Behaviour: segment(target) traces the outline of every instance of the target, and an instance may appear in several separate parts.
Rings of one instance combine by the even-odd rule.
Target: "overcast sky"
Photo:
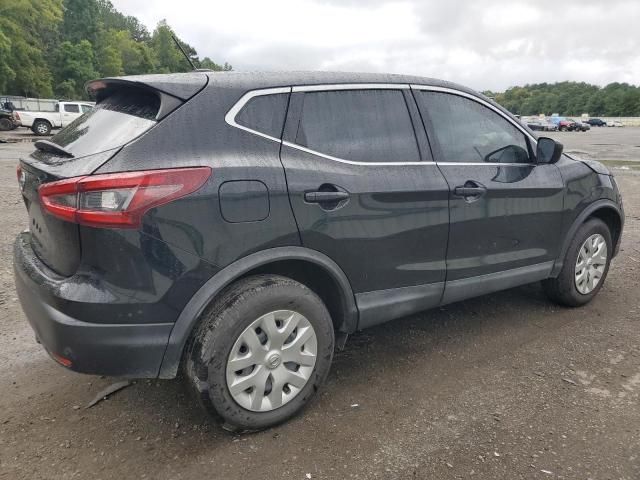
[[[181,38],[196,48],[201,58],[208,56],[218,63],[230,62],[236,70],[327,70],[385,72],[424,75],[458,82],[479,90],[502,90],[510,86],[547,81],[580,80],[602,85],[615,81],[640,84],[640,0],[521,0],[502,1],[480,0],[413,0],[394,2],[379,0],[258,0],[252,1],[230,0],[112,0],[115,6],[125,14],[136,16],[152,31],[159,20],[165,18]]]

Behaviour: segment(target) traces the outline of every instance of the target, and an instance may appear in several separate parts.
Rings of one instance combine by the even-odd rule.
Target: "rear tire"
[[[592,218],[579,227],[565,255],[562,269],[558,277],[542,281],[543,288],[548,297],[555,302],[564,306],[575,307],[583,305],[591,301],[601,289],[609,270],[611,255],[613,251],[611,233],[607,225],[600,219]]]
[[[32,126],[32,130],[35,134],[39,136],[43,136],[50,135],[51,131],[51,124],[44,120],[36,120]]]
[[[238,431],[255,431],[271,427],[290,419],[307,405],[325,379],[330,369],[335,343],[333,326],[330,315],[321,299],[307,287],[291,279],[275,275],[258,275],[243,279],[227,288],[204,313],[187,349],[184,366],[186,377],[197,393],[200,403],[208,412],[221,417],[227,430]]]

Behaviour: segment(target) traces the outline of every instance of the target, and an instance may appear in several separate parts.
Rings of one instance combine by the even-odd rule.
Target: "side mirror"
[[[542,137],[538,139],[536,153],[537,163],[551,164],[555,163],[559,160],[563,150],[563,145],[560,143],[548,137]]]

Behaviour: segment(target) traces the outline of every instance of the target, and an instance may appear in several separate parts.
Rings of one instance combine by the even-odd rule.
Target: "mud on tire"
[[[209,413],[221,418],[227,430],[253,431],[271,427],[287,420],[299,412],[312,398],[328,374],[334,350],[334,331],[330,315],[320,298],[306,286],[286,277],[274,275],[257,275],[240,280],[226,289],[202,315],[199,325],[195,330],[187,347],[183,364],[185,380],[194,389],[201,404]],[[311,370],[307,366],[308,378],[305,385],[296,390],[295,396],[276,408],[264,411],[254,411],[239,403],[238,393],[232,394],[227,381],[228,362],[233,349],[235,353],[240,338],[257,319],[276,311],[290,311],[299,313],[311,325],[317,341],[315,364]],[[265,342],[265,349],[272,345]],[[275,389],[275,381],[270,387]]]

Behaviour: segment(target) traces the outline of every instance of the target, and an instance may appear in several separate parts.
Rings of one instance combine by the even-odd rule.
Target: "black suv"
[[[576,307],[590,301],[603,285],[611,260],[618,251],[624,219],[620,195],[612,176],[600,163],[573,159],[562,154],[562,146],[548,138],[537,138],[507,111],[476,92],[447,82],[410,76],[334,73],[194,73],[101,79],[87,85],[98,105],[51,139],[36,142],[37,150],[19,163],[18,176],[29,218],[29,231],[20,234],[15,244],[15,281],[21,304],[40,342],[57,362],[74,371],[115,376],[173,378],[182,370],[204,405],[235,429],[261,429],[288,419],[308,402],[328,374],[335,346],[341,346],[352,332],[419,311],[539,280],[553,301]]]
[[[599,118],[591,118],[587,120],[584,122],[588,124],[591,126],[599,126],[597,127],[607,126],[607,123]]]

